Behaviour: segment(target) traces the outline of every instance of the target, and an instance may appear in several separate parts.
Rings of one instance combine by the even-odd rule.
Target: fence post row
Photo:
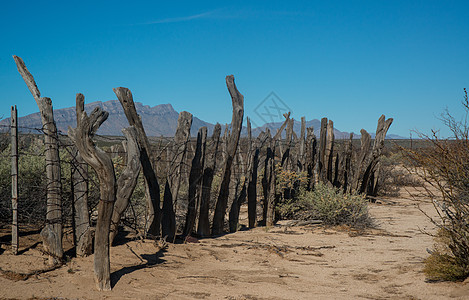
[[[373,146],[370,135],[365,129],[361,129],[361,144],[358,154],[354,156],[352,142],[353,134],[343,143],[341,152],[337,148],[332,120],[322,117],[319,140],[315,136],[313,127],[306,128],[305,118],[301,117],[301,131],[298,137],[294,131],[294,119],[290,118],[290,113],[284,114],[285,120],[273,137],[268,127],[253,140],[250,119],[247,119],[248,140],[240,141],[244,112],[244,98],[235,85],[234,76],[226,76],[226,84],[232,100],[233,112],[231,126],[225,125],[225,133],[221,139],[221,126],[217,123],[214,128],[212,137],[207,146],[207,127],[200,127],[194,151],[189,148],[192,114],[184,111],[180,113],[174,140],[166,145],[167,170],[162,209],[160,205],[160,189],[156,175],[157,165],[149,159],[152,152],[150,143],[136,110],[130,90],[122,87],[113,89],[123,108],[130,127],[122,130],[127,141],[124,146],[127,156],[125,169],[117,180],[111,157],[96,146],[92,140],[97,130],[109,115],[98,107],[88,116],[84,109],[84,95],[76,94],[77,127],[69,129],[68,135],[76,147],[72,149],[72,185],[76,252],[78,256],[90,255],[92,250],[88,202],[88,182],[87,163],[95,170],[100,182],[100,197],[94,243],[94,270],[98,289],[107,290],[111,289],[109,247],[115,238],[123,214],[129,205],[130,198],[137,184],[138,175],[142,169],[145,181],[146,213],[144,235],[152,237],[165,237],[170,241],[175,242],[177,230],[176,215],[182,182],[186,182],[183,174],[186,160],[191,159],[192,163],[189,169],[187,205],[183,235],[188,237],[195,232],[201,237],[223,234],[225,227],[226,211],[230,203],[229,222],[230,232],[235,232],[239,225],[240,206],[247,200],[248,208],[248,224],[251,229],[257,225],[257,187],[259,164],[264,153],[262,185],[262,212],[261,225],[273,226],[276,220],[275,207],[280,198],[293,196],[286,191],[278,190],[276,177],[279,170],[304,173],[307,179],[306,188],[311,191],[318,182],[339,188],[343,191],[375,195],[380,165],[379,161],[384,145],[384,139],[393,119],[386,119],[384,115],[379,118]],[[33,96],[40,110],[46,148],[47,200],[46,226],[41,232],[50,264],[60,264],[63,255],[62,240],[61,179],[57,129],[54,120],[51,99],[41,96],[33,77],[20,57],[14,56],[18,70]],[[12,253],[18,254],[18,130],[16,106],[11,106],[11,143],[12,207],[13,211],[12,230]],[[217,191],[213,221],[210,227],[209,211],[212,183],[218,167],[217,158],[221,151],[221,183]],[[281,137],[285,130],[285,140]]]

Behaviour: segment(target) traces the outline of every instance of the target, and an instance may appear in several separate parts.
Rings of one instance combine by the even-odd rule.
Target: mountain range
[[[174,136],[176,129],[179,112],[175,111],[171,104],[163,104],[152,107],[143,104],[139,102],[135,102],[135,106],[138,114],[140,115],[147,135],[157,137],[163,136],[168,137]],[[121,129],[129,126],[128,121],[118,100],[111,100],[104,102],[99,101],[85,104],[85,110],[88,114],[97,106],[109,113],[109,117],[100,127],[97,134],[115,136],[122,135]],[[76,116],[75,107],[54,109],[54,117],[59,132],[66,134],[69,126],[76,127]],[[42,128],[40,114],[39,112],[18,118],[18,124],[20,132],[37,132],[36,128]],[[204,121],[194,116],[191,129],[191,135],[195,137],[200,127],[206,126],[210,136],[215,125]],[[265,124],[252,130],[252,134],[255,138],[259,133],[267,128],[274,132],[281,126],[283,122],[275,122]],[[306,127],[313,126],[316,136],[319,136],[320,120],[314,119],[306,122]],[[349,138],[349,133],[334,129],[334,134],[337,139]],[[300,135],[301,126],[301,122],[294,120],[294,130],[297,135]],[[8,118],[0,121],[0,127],[7,128],[10,123],[10,119]],[[386,138],[393,139],[403,139],[399,136],[390,134]],[[241,135],[247,135],[247,130],[244,126]],[[222,124],[222,135],[225,126]],[[361,136],[355,135],[356,139]]]

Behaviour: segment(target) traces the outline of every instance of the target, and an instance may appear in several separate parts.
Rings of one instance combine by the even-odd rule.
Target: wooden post
[[[52,102],[50,98],[42,97],[33,77],[26,67],[22,59],[17,56],[13,56],[19,72],[33,96],[38,106],[40,111],[44,134],[46,167],[47,187],[47,200],[46,225],[41,232],[44,248],[49,256],[49,265],[55,265],[61,263],[63,255],[62,238],[62,218],[61,195],[61,178],[58,139],[57,127],[54,120]]]
[[[12,200],[12,253],[17,256],[19,246],[18,225],[18,135],[17,112],[16,104],[15,106],[11,106],[11,164],[12,162],[11,168],[12,188],[11,186]]]
[[[298,172],[301,172],[305,170],[306,159],[305,154],[305,144],[306,124],[305,117],[301,117],[301,128],[298,146],[297,155],[297,159],[296,163]]]
[[[366,192],[371,175],[375,172],[381,155],[382,150],[384,147],[384,142],[386,134],[393,121],[392,117],[386,120],[385,115],[381,115],[378,121],[375,138],[372,150],[370,154],[365,158],[364,165],[363,169],[364,171],[362,178],[362,183],[359,190],[360,193],[364,193]]]
[[[248,177],[247,195],[248,201],[248,218],[249,228],[253,228],[256,226],[257,216],[257,177],[259,160],[260,148],[265,138],[264,132],[261,132],[255,142],[254,148],[250,158],[250,165],[251,169],[247,177]],[[251,127],[249,122],[248,131],[250,137],[251,135]]]
[[[92,237],[90,229],[88,202],[88,166],[79,153],[76,147],[73,147],[72,152],[71,174],[73,197],[73,203],[75,215],[74,216],[74,222],[76,255],[79,257],[87,256],[92,254]]]
[[[193,230],[195,224],[197,212],[198,205],[200,202],[202,186],[202,176],[204,167],[205,153],[206,147],[207,127],[201,127],[198,132],[196,148],[191,168],[189,177],[188,204],[188,208],[186,216],[186,221],[183,235],[187,236],[191,234]]]
[[[238,173],[236,177],[236,190],[229,214],[229,227],[231,233],[238,231],[240,209],[242,205],[245,201],[247,197],[247,189],[250,184],[249,180],[252,176],[253,164],[253,157],[254,153],[253,151],[257,146],[252,144],[252,139],[251,124],[249,118],[247,118],[247,131],[248,135],[246,148],[247,146],[246,154],[247,166],[246,166],[242,155],[241,144],[238,145],[238,154],[237,159],[238,169]],[[244,175],[244,179],[242,183],[240,192],[238,194],[239,183]],[[248,208],[248,215],[253,213],[250,213]],[[252,206],[253,205],[248,203],[248,206]],[[254,198],[254,205],[256,204]],[[256,171],[257,173],[257,166]]]
[[[68,134],[75,144],[83,158],[95,171],[98,177],[100,184],[100,200],[98,206],[98,216],[95,234],[94,259],[94,268],[95,278],[98,290],[111,290],[110,271],[110,258],[109,254],[110,242],[109,238],[111,221],[117,190],[116,180],[113,163],[109,155],[95,145],[92,138],[101,125],[110,115],[106,112],[102,111],[100,107],[96,107],[92,112],[89,117],[84,110],[84,96],[78,93],[76,99],[77,127],[76,129],[69,127]],[[127,139],[131,138],[136,139],[135,135],[127,134],[123,131]],[[132,143],[137,144],[136,140],[131,141],[127,140],[130,145]]]
[[[261,224],[265,226],[266,225],[267,217],[267,212],[269,195],[270,183],[270,168],[269,161],[271,160],[272,154],[272,150],[271,148],[272,144],[272,140],[271,133],[269,128],[266,128],[266,134],[265,132],[267,148],[266,149],[266,154],[264,162],[264,173],[262,178],[263,196],[263,205],[262,220]]]
[[[133,126],[122,130],[127,142],[124,148],[126,149],[127,155],[127,161],[125,169],[120,175],[117,181],[117,186],[116,199],[111,220],[110,235],[109,237],[111,246],[118,232],[118,228],[122,215],[129,205],[130,198],[137,184],[137,180],[141,169],[140,149],[137,140],[137,130]]]
[[[274,138],[272,142],[272,147],[267,149],[268,153],[267,152],[268,159],[266,167],[268,171],[268,179],[267,177],[268,185],[268,194],[266,203],[267,207],[265,210],[265,226],[273,226],[275,221],[275,211],[276,189],[276,185],[275,162],[275,143],[277,139]]]
[[[282,151],[281,164],[282,168],[286,170],[291,170],[292,168],[291,150],[292,140],[293,131],[294,119],[288,119],[286,129],[286,142],[284,151]],[[281,133],[279,139],[281,144]]]
[[[314,171],[316,166],[317,154],[316,155],[317,147],[317,141],[315,136],[313,127],[308,127],[307,129],[305,151],[306,152],[305,157],[305,167],[307,174],[308,181],[307,188],[308,190],[312,190],[316,179],[314,175]]]
[[[217,155],[219,147],[220,142],[221,126],[217,123],[214,128],[212,139],[212,152],[210,161],[210,165],[207,163],[203,173],[202,186],[202,192],[201,196],[200,207],[199,220],[197,228],[197,234],[202,237],[206,237],[210,235],[209,210],[212,183],[217,164]]]
[[[171,167],[169,173],[169,180],[171,188],[173,199],[173,205],[175,209],[177,204],[182,172],[186,155],[188,144],[190,137],[190,130],[192,123],[192,114],[186,111],[182,111],[179,115],[177,128],[174,139],[174,144],[173,151],[171,159]]]
[[[349,190],[349,187],[351,179],[351,169],[352,153],[353,147],[352,149],[353,133],[350,133],[350,135],[349,139],[344,148],[343,170],[343,177],[341,181],[341,182],[343,186],[343,191],[345,192]]]
[[[326,164],[326,178],[328,182],[333,183],[333,162],[334,140],[334,136],[333,121],[329,119],[327,126],[327,138],[325,151],[325,159],[324,163]]]
[[[327,118],[322,118],[321,121],[320,134],[319,141],[320,139],[319,146],[319,153],[317,169],[318,176],[319,180],[325,183],[327,178],[327,170],[326,172],[327,166],[326,154],[327,132]]]
[[[132,94],[129,89],[123,87],[119,87],[113,89],[121,104],[128,121],[130,125],[135,127],[137,131],[137,139],[140,149],[140,159],[145,179],[145,184],[146,203],[147,207],[145,235],[158,236],[160,235],[161,212],[160,205],[160,191],[158,181],[155,173],[155,169],[151,162],[150,157],[151,150],[149,141],[144,129],[140,116],[137,114]]]
[[[176,226],[175,211],[177,208],[177,203],[182,171],[187,150],[188,142],[190,138],[190,130],[192,122],[192,115],[188,112],[184,111],[179,114],[177,128],[172,149],[172,153],[169,153],[169,161],[170,161],[167,180],[170,189],[165,189],[163,205],[162,226],[162,233],[164,238],[166,236],[168,241],[174,242],[176,237]]]
[[[218,235],[223,233],[225,216],[228,202],[230,177],[231,177],[231,168],[238,146],[240,134],[242,128],[242,124],[244,112],[244,96],[238,91],[234,81],[234,75],[226,76],[226,84],[232,99],[233,113],[231,127],[232,128],[229,140],[227,144],[227,150],[222,181],[221,183],[212,226],[212,235]]]
[[[370,154],[371,141],[371,137],[369,133],[365,130],[361,128],[360,134],[361,132],[361,146],[358,158],[356,164],[352,182],[349,188],[349,192],[354,191],[359,191],[359,187],[360,179],[362,178],[365,171],[367,158]]]

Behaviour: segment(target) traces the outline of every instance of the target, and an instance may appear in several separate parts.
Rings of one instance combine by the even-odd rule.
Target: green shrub
[[[313,191],[302,191],[297,199],[293,199],[284,203],[278,207],[279,214],[284,217],[292,217],[307,220],[322,220],[327,225],[348,225],[354,227],[365,227],[371,225],[371,219],[368,213],[368,201],[361,195],[344,193],[338,189],[318,182]]]

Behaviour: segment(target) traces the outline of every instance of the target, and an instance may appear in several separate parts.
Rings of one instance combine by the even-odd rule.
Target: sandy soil
[[[153,241],[129,241],[111,249],[111,261],[113,290],[109,292],[96,292],[93,278],[92,257],[72,260],[59,269],[18,281],[0,277],[0,299],[52,298],[59,299],[469,299],[469,283],[427,283],[422,272],[423,261],[428,255],[426,249],[432,247],[432,238],[420,230],[434,231],[434,227],[416,207],[416,202],[406,198],[381,199],[370,205],[370,211],[377,224],[377,228],[363,232],[350,231],[345,228],[324,228],[320,226],[300,227],[277,226],[269,229],[259,228],[187,244],[170,244],[166,250],[160,250]],[[41,245],[36,245],[37,233],[23,237],[20,242],[34,247],[23,249],[20,256],[12,256],[5,250],[0,256],[0,267],[4,270],[23,272],[45,268],[46,257],[40,252]],[[423,210],[433,214],[431,204],[421,205]]]

